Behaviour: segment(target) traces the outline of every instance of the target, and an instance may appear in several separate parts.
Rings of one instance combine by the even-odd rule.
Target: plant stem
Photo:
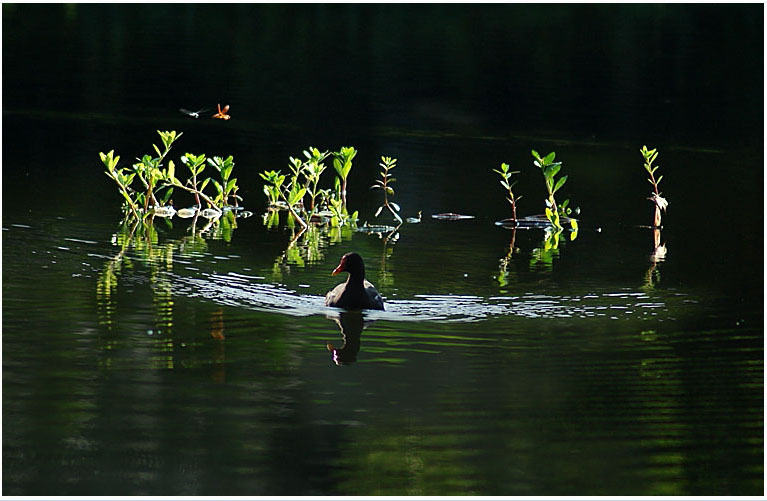
[[[347,211],[346,192],[346,187],[347,183],[346,178],[342,178],[341,189],[341,194],[343,207],[344,211]]]
[[[287,206],[289,211],[304,229],[305,229],[309,226],[308,225],[296,212],[293,208],[293,206],[288,202],[287,197],[283,194],[285,193],[280,192],[280,194],[284,200]]]
[[[388,200],[385,195],[385,205],[387,208],[393,215],[397,221],[401,224],[403,222],[400,216],[394,210],[389,204]]]
[[[173,186],[177,186],[189,192],[194,194],[197,201],[199,207],[201,207],[200,202],[199,196],[202,196],[205,201],[211,206],[216,207],[215,203],[211,200],[208,196],[196,189],[196,184],[194,188],[190,188],[183,185],[178,184]]]

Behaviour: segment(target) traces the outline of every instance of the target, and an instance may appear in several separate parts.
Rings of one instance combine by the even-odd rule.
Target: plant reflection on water
[[[665,260],[667,253],[667,249],[665,243],[661,243],[661,228],[653,228],[653,251],[650,256],[651,265],[645,275],[645,283],[643,289],[646,290],[653,290],[660,280],[660,272],[657,268],[658,264]]]
[[[393,288],[394,276],[386,264],[400,238],[400,225],[395,227],[362,225],[355,230],[349,226],[320,226],[294,227],[288,247],[275,260],[271,280],[232,272],[221,274],[196,271],[192,276],[174,273],[173,264],[181,258],[194,259],[208,254],[208,240],[230,241],[237,226],[237,212],[225,211],[220,217],[209,220],[198,229],[198,213],[190,222],[187,236],[161,243],[159,228],[149,220],[125,219],[111,241],[119,250],[98,275],[97,288],[99,323],[113,331],[117,300],[117,287],[121,277],[135,270],[135,260],[147,267],[155,319],[151,335],[157,351],[150,365],[155,368],[173,368],[175,347],[173,308],[174,296],[197,297],[213,304],[300,316],[324,315],[336,323],[342,335],[343,344],[326,343],[336,365],[348,365],[356,362],[361,346],[361,332],[375,320],[418,322],[475,322],[502,316],[541,318],[637,317],[650,319],[667,310],[675,297],[665,297],[663,301],[649,295],[660,280],[659,264],[664,260],[667,251],[658,228],[653,229],[653,249],[643,285],[639,290],[577,295],[554,295],[527,293],[520,295],[509,295],[511,284],[519,282],[512,262],[523,252],[515,245],[519,229],[541,229],[533,220],[527,227],[520,219],[512,228],[508,252],[501,260],[495,279],[500,287],[500,296],[486,298],[470,295],[417,294],[411,299],[388,299],[386,312],[366,312],[328,311],[321,296],[300,293],[280,285],[283,273],[293,266],[302,267],[325,260],[325,249],[333,244],[352,240],[354,233],[376,234],[383,243],[377,281],[385,288]],[[550,226],[544,229],[543,245],[531,250],[525,268],[540,273],[550,273],[563,243],[577,236],[577,230],[554,231]],[[224,381],[225,310],[219,308],[211,315],[210,334],[216,345],[214,365],[217,369],[216,380]],[[111,338],[106,341],[106,349],[112,348],[121,341]],[[268,212],[264,221],[267,226],[274,221]],[[568,232],[571,238],[560,240],[561,234]],[[163,219],[159,226],[170,225],[170,221]],[[112,359],[108,356],[103,363],[110,365]],[[695,302],[680,297],[679,302]]]

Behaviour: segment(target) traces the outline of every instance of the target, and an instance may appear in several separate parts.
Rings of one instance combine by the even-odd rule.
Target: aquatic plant
[[[137,218],[138,216],[138,208],[134,200],[130,195],[129,188],[136,173],[128,173],[123,169],[115,169],[121,157],[114,155],[114,149],[106,153],[100,152],[100,157],[106,168],[106,172],[107,176],[114,180],[117,185],[120,192],[124,199],[127,206]]]
[[[567,175],[556,177],[562,166],[562,162],[555,162],[555,152],[551,152],[542,158],[534,149],[531,152],[534,159],[534,165],[540,168],[543,174],[548,194],[546,201],[546,205],[545,214],[550,223],[557,229],[563,229],[559,219],[562,217],[568,217],[573,211],[568,207],[569,203],[569,199],[565,200],[561,205],[557,204],[555,197],[556,192],[559,191],[568,179]],[[577,221],[574,219],[570,219],[570,223],[573,229],[577,229]]]
[[[391,176],[390,170],[396,167],[397,158],[388,157],[382,156],[380,166],[384,168],[380,173],[381,179],[377,180],[369,189],[381,189],[384,194],[384,203],[377,210],[374,217],[378,217],[385,207],[389,210],[397,221],[401,224],[403,221],[399,215],[400,207],[399,205],[389,200],[388,196],[393,196],[395,192],[390,185],[397,180]]]
[[[166,203],[172,193],[172,188],[167,185],[158,187],[158,183],[174,175],[174,165],[172,161],[169,162],[167,169],[161,169],[163,161],[169,152],[173,144],[183,133],[178,134],[174,131],[159,132],[164,148],[162,152],[157,145],[153,145],[158,156],[145,155],[131,166],[131,171],[124,168],[117,168],[120,157],[114,155],[114,149],[107,153],[99,152],[100,158],[106,169],[106,174],[117,184],[118,188],[126,203],[125,208],[138,218],[141,213],[147,214],[150,202],[153,207],[161,206]],[[131,187],[134,179],[140,179],[144,191],[138,191]],[[162,190],[166,193],[159,201],[157,197]]]
[[[339,152],[334,153],[333,165],[340,179],[340,191],[343,207],[346,211],[347,204],[347,200],[346,196],[347,192],[347,179],[352,166],[352,161],[358,151],[352,146],[349,147],[341,147]]]
[[[663,177],[661,174],[656,180],[654,175],[660,165],[653,166],[653,162],[657,159],[658,153],[656,149],[648,150],[644,144],[640,151],[645,161],[644,166],[649,175],[648,181],[653,187],[653,191],[648,199],[654,203],[654,214],[653,227],[657,228],[661,227],[661,211],[665,212],[668,205],[668,201],[662,197],[659,188],[659,184]]]
[[[205,154],[195,155],[190,153],[186,153],[181,157],[181,161],[190,171],[191,177],[183,185],[174,177],[170,180],[174,185],[191,193],[195,198],[197,208],[203,207],[200,200],[201,196],[210,206],[215,205],[215,202],[206,195],[203,191],[211,179],[207,178],[200,183],[197,177],[202,173],[205,168],[206,158]]]
[[[321,152],[316,148],[311,147],[303,152],[307,159],[302,165],[302,172],[304,176],[306,192],[310,198],[309,211],[307,215],[307,219],[311,219],[319,207],[326,195],[326,191],[319,188],[319,183],[321,175],[325,172],[326,168],[323,162],[329,155],[329,151]]]
[[[498,173],[502,177],[500,183],[508,192],[507,199],[511,205],[512,209],[512,220],[517,221],[516,202],[523,197],[518,197],[514,195],[513,190],[514,185],[516,185],[517,181],[511,181],[511,177],[515,174],[519,174],[519,171],[510,171],[510,165],[502,162],[500,170],[494,168],[494,172]]]
[[[168,204],[175,187],[184,190],[194,195],[196,205],[194,209],[182,209],[184,213],[183,217],[194,217],[201,207],[201,200],[205,201],[211,209],[215,209],[219,214],[228,205],[230,197],[234,199],[236,206],[241,198],[236,193],[238,189],[235,178],[230,178],[234,164],[233,157],[208,159],[208,163],[218,170],[221,176],[221,183],[210,178],[200,181],[199,177],[205,167],[206,156],[187,153],[181,157],[181,162],[188,167],[191,177],[182,182],[176,175],[175,165],[172,159],[164,163],[173,145],[183,134],[172,131],[158,131],[163,145],[163,149],[153,144],[157,156],[144,155],[133,164],[130,169],[117,167],[120,157],[115,155],[113,150],[107,153],[100,152],[100,158],[106,169],[106,173],[116,184],[125,202],[124,209],[134,217],[141,218],[150,215],[161,217],[171,217],[177,214],[176,210]],[[218,192],[214,199],[203,191],[212,180]],[[132,186],[136,179],[140,181],[141,187],[137,190]]]
[[[229,197],[231,196],[234,201],[234,206],[238,206],[238,200],[241,198],[235,194],[239,188],[237,185],[237,178],[231,178],[231,173],[234,166],[233,158],[231,155],[225,158],[216,156],[208,159],[208,163],[218,171],[221,177],[221,183],[212,178],[210,179],[217,191],[217,196],[214,202],[217,207],[225,206],[229,205]]]
[[[338,174],[333,190],[320,188],[320,182],[323,174],[327,169],[323,162],[331,153],[327,151],[323,152],[316,148],[310,147],[303,151],[305,159],[289,157],[289,174],[282,175],[280,171],[265,171],[259,174],[266,181],[264,192],[267,197],[270,209],[287,209],[292,216],[287,220],[289,226],[297,221],[303,228],[308,223],[322,224],[329,222],[332,228],[352,224],[357,220],[357,211],[349,214],[344,200],[345,196],[344,184],[351,168],[351,160],[356,154],[354,147],[343,147],[340,152],[333,152],[335,165],[342,159],[336,170]],[[271,227],[278,221],[278,216],[265,217],[265,224]],[[303,202],[308,195],[308,205]]]
[[[258,174],[267,182],[263,187],[263,190],[267,197],[269,208],[280,208],[284,207],[283,202],[280,200],[281,196],[281,187],[287,177],[278,170],[276,171],[273,170],[269,171],[265,171]]]

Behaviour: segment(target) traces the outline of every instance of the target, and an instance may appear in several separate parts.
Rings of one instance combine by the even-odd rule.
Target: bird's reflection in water
[[[365,321],[364,314],[360,311],[344,311],[334,315],[329,315],[326,317],[336,322],[340,329],[343,337],[343,346],[337,347],[331,343],[327,343],[327,349],[332,353],[332,359],[336,365],[349,365],[353,363],[357,360],[357,355],[360,350],[362,330],[372,323],[372,320]]]

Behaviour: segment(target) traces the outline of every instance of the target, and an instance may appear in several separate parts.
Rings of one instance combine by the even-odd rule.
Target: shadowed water
[[[19,496],[258,496],[761,495],[764,489],[763,140],[763,80],[752,71],[763,63],[763,5],[43,5],[3,4],[3,217],[2,224],[3,358],[3,494]],[[181,154],[233,155],[243,204],[254,216],[223,214],[220,221],[172,218],[143,226],[122,220],[120,195],[104,173],[97,153],[116,150],[124,167],[151,150],[159,129],[185,133],[171,154],[179,171]],[[359,151],[349,178],[348,204],[360,213],[359,231],[298,231],[281,222],[270,227],[260,172],[282,168],[310,144],[324,151],[352,145]],[[540,171],[532,165],[530,150],[555,153],[569,179],[558,195],[580,208],[579,231],[553,242],[542,229],[509,229],[495,225],[511,213],[494,170],[504,161],[518,172],[519,216],[541,215],[546,194]],[[345,277],[330,274],[349,250],[364,256],[367,276],[386,299],[386,312],[346,312],[324,306],[323,295]],[[668,208],[658,233],[647,229],[653,212],[639,148],[657,148]],[[406,224],[375,216],[382,194],[367,189],[378,176],[381,155],[397,157],[395,195]],[[195,119],[177,110],[216,109],[229,103],[231,120]],[[173,193],[176,208],[191,206],[191,197]],[[433,218],[440,214],[462,214],[470,218]],[[321,187],[331,187],[332,167]]]

